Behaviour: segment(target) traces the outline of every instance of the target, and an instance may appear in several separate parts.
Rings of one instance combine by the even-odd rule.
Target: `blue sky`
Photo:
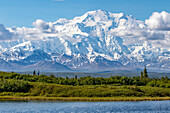
[[[147,19],[152,13],[153,12],[159,12],[163,11],[170,12],[170,0],[62,0],[57,1],[53,0],[0,0],[0,24],[4,24],[6,27],[10,27],[15,26],[20,27],[24,26],[28,27],[32,27],[32,23],[37,19],[41,19],[45,21],[55,21],[60,18],[66,18],[70,19],[75,17],[76,16],[80,16],[87,12],[88,11],[100,9],[108,11],[115,13],[119,13],[122,12],[129,15],[132,15],[138,19],[143,20]]]

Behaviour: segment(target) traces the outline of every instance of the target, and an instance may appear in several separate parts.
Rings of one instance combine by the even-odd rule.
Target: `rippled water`
[[[3,113],[16,113],[14,112],[21,113],[19,112],[26,113],[118,113],[122,112],[129,113],[161,113],[170,113],[170,101],[149,101],[131,102],[68,102],[50,101],[0,101],[0,112]]]

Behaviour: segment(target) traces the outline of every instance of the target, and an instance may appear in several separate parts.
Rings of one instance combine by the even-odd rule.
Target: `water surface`
[[[122,112],[127,113],[161,113],[170,113],[170,101],[149,101],[129,102],[69,102],[51,101],[0,101],[0,113],[18,113],[22,112],[23,113],[118,113]]]

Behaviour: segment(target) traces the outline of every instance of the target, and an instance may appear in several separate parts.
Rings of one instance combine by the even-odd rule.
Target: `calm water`
[[[150,101],[132,102],[67,102],[49,101],[0,101],[0,112],[3,113],[21,113],[19,112],[26,113],[118,113],[122,112],[129,113],[161,113],[170,113],[170,101]]]

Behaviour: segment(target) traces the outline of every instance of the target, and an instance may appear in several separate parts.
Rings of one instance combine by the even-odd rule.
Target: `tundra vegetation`
[[[74,98],[74,97],[81,98],[91,97],[96,98],[111,97],[115,98],[116,97],[122,98],[123,97],[135,98],[144,97],[167,97],[167,99],[170,99],[170,80],[168,77],[156,78],[149,78],[146,68],[141,72],[141,76],[134,77],[120,76],[112,76],[108,78],[98,77],[90,77],[92,76],[81,77],[75,76],[74,78],[64,77],[66,78],[61,77],[57,77],[54,75],[47,76],[45,75],[37,75],[34,73],[33,75],[27,74],[20,74],[12,72],[13,73],[5,72],[0,72],[0,98],[7,96],[12,97],[30,97],[28,96],[35,97],[57,97],[57,98],[61,97]]]

